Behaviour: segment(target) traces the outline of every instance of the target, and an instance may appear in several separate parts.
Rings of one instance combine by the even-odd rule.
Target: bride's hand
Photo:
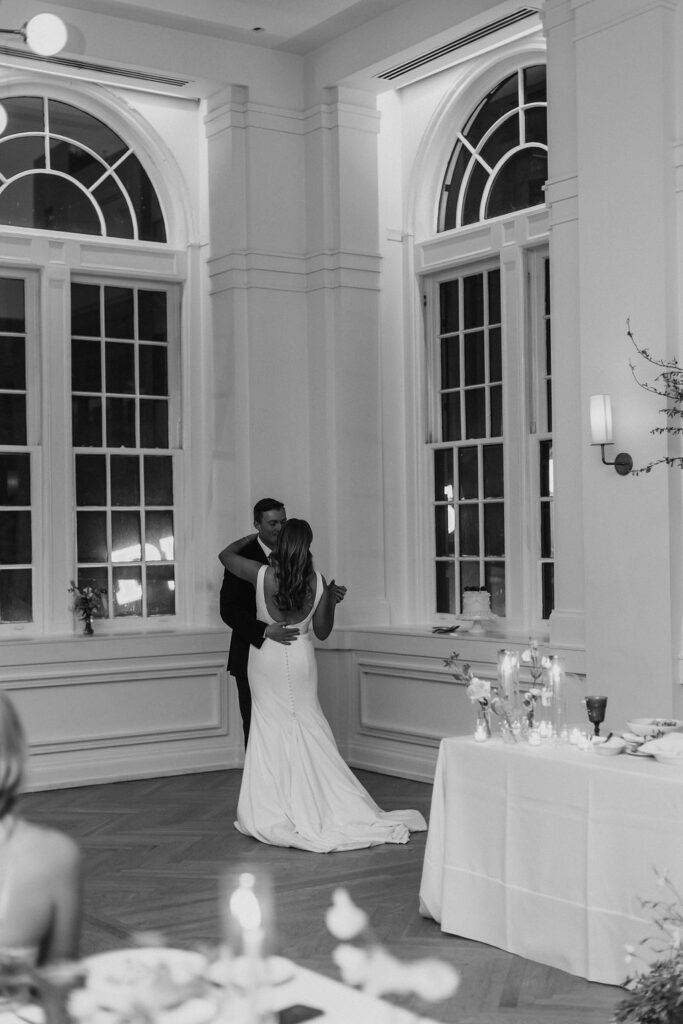
[[[299,635],[299,631],[298,627],[282,622],[268,624],[264,632],[264,637],[285,645],[289,645]]]
[[[335,604],[340,603],[345,597],[347,590],[345,586],[336,584],[335,580],[331,580],[328,585],[328,590]]]

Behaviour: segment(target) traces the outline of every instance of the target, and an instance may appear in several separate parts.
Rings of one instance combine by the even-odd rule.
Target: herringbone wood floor
[[[331,959],[333,941],[324,928],[324,914],[335,886],[345,884],[355,901],[370,913],[374,932],[401,959],[432,955],[451,961],[463,976],[460,988],[451,1001],[420,1009],[439,1021],[482,1024],[607,1024],[621,990],[593,984],[480,944],[442,933],[434,922],[420,917],[417,902],[426,834],[415,835],[407,845],[323,855],[265,846],[238,833],[232,825],[242,773],[235,770],[87,787],[25,795],[21,811],[32,820],[59,827],[78,839],[84,851],[87,875],[83,943],[83,954],[126,946],[135,930],[161,930],[170,945],[186,947],[220,940],[217,894],[221,871],[244,862],[270,871],[275,889],[279,952],[308,967],[335,978],[337,974]],[[428,817],[432,786],[365,772],[356,773],[383,808],[416,807]]]

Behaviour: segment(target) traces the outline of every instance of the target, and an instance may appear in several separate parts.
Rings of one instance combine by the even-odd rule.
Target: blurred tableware
[[[676,752],[655,752],[653,755],[656,761],[661,764],[683,768],[683,750]]]
[[[594,725],[594,736],[599,736],[600,725],[604,722],[608,697],[604,696],[587,696],[584,700],[589,721]]]
[[[219,959],[210,965],[206,972],[206,978],[214,984],[221,986],[232,984],[239,988],[245,988],[245,977],[248,972],[248,966],[244,957],[237,957],[233,960]],[[268,956],[265,961],[266,976],[270,985],[276,986],[284,983],[292,979],[295,973],[295,964],[290,960],[280,956]]]
[[[602,756],[613,756],[621,754],[627,749],[627,743],[621,737],[614,736],[604,741],[600,742],[600,737],[594,743],[594,749],[596,753]]]
[[[96,1004],[102,1009],[123,1010],[134,1001],[154,1003],[157,1008],[166,1010],[185,1002],[199,993],[206,968],[206,958],[198,952],[169,948],[144,947],[109,951],[86,958],[82,963],[87,973],[86,985]]]
[[[629,730],[637,735],[642,737],[651,738],[673,732],[683,729],[683,720],[670,719],[664,718],[638,718],[627,721],[627,725]]]
[[[650,739],[644,740],[639,749],[643,752],[650,754],[676,754],[683,751],[683,733],[672,732]]]

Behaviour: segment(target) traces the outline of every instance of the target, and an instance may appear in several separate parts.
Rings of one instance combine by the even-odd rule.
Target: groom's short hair
[[[253,512],[254,522],[260,522],[262,515],[268,511],[284,509],[284,502],[271,498],[262,498],[254,506]]]

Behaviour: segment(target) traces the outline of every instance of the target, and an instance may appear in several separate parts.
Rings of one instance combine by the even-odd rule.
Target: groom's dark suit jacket
[[[254,585],[225,570],[220,595],[220,614],[222,619],[232,630],[228,664],[228,671],[236,677],[246,677],[250,645],[260,648],[263,643],[266,623],[256,618],[256,597]],[[268,564],[268,559],[257,539],[253,538],[239,553],[247,558]]]

